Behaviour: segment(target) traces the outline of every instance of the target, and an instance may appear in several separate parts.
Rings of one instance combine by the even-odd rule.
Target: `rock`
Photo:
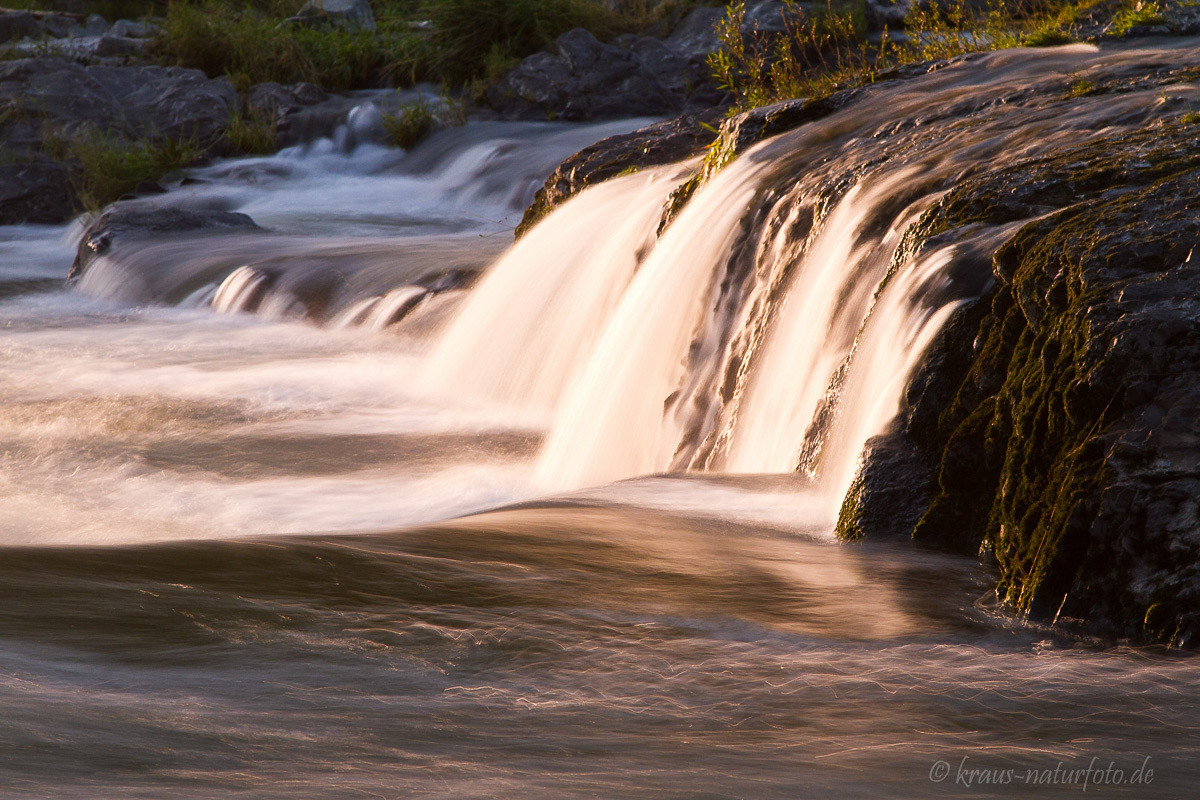
[[[37,37],[41,32],[41,27],[35,17],[27,12],[16,11],[0,13],[0,44],[29,37]]]
[[[109,33],[114,36],[136,39],[145,39],[153,37],[161,31],[161,27],[153,22],[147,21],[134,21],[122,19],[114,23]]]
[[[835,97],[817,99],[801,98],[786,100],[752,109],[735,115],[724,122],[721,129],[721,147],[730,149],[735,153],[739,153],[758,142],[816,119],[821,118],[846,105],[852,100],[853,92],[844,92]]]
[[[145,44],[143,40],[107,34],[98,39],[93,52],[97,58],[126,57],[139,56],[144,52]]]
[[[580,74],[592,68],[603,54],[603,45],[590,32],[583,28],[576,28],[559,37],[556,42],[555,49],[565,62],[566,67],[573,73]]]
[[[711,143],[716,135],[712,123],[719,119],[719,110],[700,117],[686,116],[651,125],[633,132],[606,138],[575,154],[561,164],[538,191],[517,229],[518,237],[553,209],[589,185],[600,182],[630,169],[672,163],[695,156]]]
[[[103,17],[97,14],[90,14],[84,22],[82,32],[84,36],[93,37],[97,37],[102,36],[109,31],[109,25]]]
[[[65,165],[47,160],[40,160],[32,162],[0,164],[0,221],[4,224],[35,223],[51,224],[60,222],[71,215],[73,210],[71,194],[68,190],[68,173]]]
[[[665,40],[666,44],[683,58],[696,65],[703,65],[709,54],[718,49],[720,43],[716,35],[716,25],[726,14],[721,8],[699,7],[692,11]]]
[[[0,105],[6,102],[20,105],[40,123],[68,132],[88,126],[133,137],[198,138],[202,143],[216,138],[224,130],[237,107],[237,93],[226,79],[209,79],[200,71],[174,67],[138,66],[81,65],[54,58],[31,58],[0,63]]]
[[[81,277],[93,261],[118,246],[131,241],[169,234],[206,231],[261,230],[247,214],[226,211],[201,209],[164,208],[147,201],[116,202],[91,222],[83,232],[67,281],[72,282]]]
[[[836,527],[839,538],[846,540],[858,540],[868,535],[872,538],[909,538],[931,501],[932,469],[903,431],[874,437],[865,444],[862,465],[843,502]]]
[[[75,20],[63,15],[46,15],[40,21],[41,32],[50,38],[63,39],[73,35],[80,30]]]
[[[508,118],[579,120],[636,116],[659,116],[685,111],[695,113],[721,102],[723,95],[712,87],[703,58],[686,49],[697,45],[691,34],[665,41],[649,36],[624,35],[604,44],[584,29],[575,29],[558,37],[551,52],[536,53],[526,58],[486,92],[487,104]],[[700,19],[694,12],[688,19]]]
[[[811,5],[793,4],[789,5],[779,0],[765,0],[761,2],[748,4],[743,20],[742,31],[745,37],[767,37],[786,33],[795,27],[801,15],[809,12]]]
[[[377,27],[368,0],[309,0],[296,15],[288,19],[287,23],[308,25],[321,24],[333,24],[356,30],[374,31]]]
[[[922,218],[920,235],[948,236],[964,226],[1025,220],[993,254],[993,284],[984,296],[952,317],[910,384],[895,436],[887,447],[870,449],[842,513],[844,535],[895,534],[890,516],[917,517],[913,539],[965,553],[990,552],[999,575],[998,593],[1011,607],[1038,620],[1072,619],[1108,635],[1193,646],[1200,643],[1200,348],[1200,255],[1200,223],[1191,208],[1200,191],[1200,149],[1195,146],[1194,126],[1175,119],[992,171],[985,169],[955,187]]]

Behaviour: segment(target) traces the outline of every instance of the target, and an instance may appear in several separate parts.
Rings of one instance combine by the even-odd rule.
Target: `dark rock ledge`
[[[1002,223],[1060,209],[1022,228],[993,254],[994,287],[958,313],[932,348],[910,386],[895,430],[871,442],[857,480],[846,498],[837,530],[843,538],[910,534],[917,543],[986,556],[999,571],[998,595],[1011,607],[1041,622],[1075,621],[1103,634],[1195,647],[1200,629],[1200,254],[1200,154],[1194,123],[1176,120],[981,175],[957,187],[922,220],[919,236],[934,236],[974,222]]]

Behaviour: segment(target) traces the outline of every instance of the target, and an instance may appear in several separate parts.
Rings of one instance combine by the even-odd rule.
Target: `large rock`
[[[69,178],[67,168],[63,164],[43,159],[32,161],[0,165],[0,220],[3,224],[30,223],[50,224],[60,222],[72,211],[72,197],[68,188]]]
[[[1137,639],[1195,645],[1200,634],[1200,347],[1200,253],[1200,220],[1192,209],[1200,190],[1200,154],[1193,125],[1176,120],[977,175],[954,188],[920,223],[922,236],[945,236],[967,224],[1034,219],[994,253],[994,286],[951,320],[909,387],[896,434],[880,452],[870,451],[842,514],[841,535],[894,533],[886,521],[894,515],[917,518],[913,539],[962,552],[990,552],[999,573],[999,594],[1014,608],[1041,620],[1076,619],[1104,632]]]
[[[665,41],[649,36],[625,35],[603,44],[585,29],[575,29],[560,36],[552,51],[531,55],[487,91],[486,101],[505,117],[514,118],[578,120],[635,116],[658,116],[701,111],[721,102],[723,95],[709,83],[707,66]]]
[[[202,71],[175,67],[82,65],[55,58],[31,58],[0,63],[0,104],[21,108],[26,116],[64,130],[90,126],[135,137],[196,138],[202,140],[214,138],[226,127],[238,104],[237,94],[232,84],[223,78],[209,79]]]
[[[37,19],[29,12],[0,12],[0,44],[28,37],[34,37],[40,34],[42,29]]]
[[[46,151],[44,146],[48,133],[61,140],[88,129],[132,139],[193,139],[202,150],[214,146],[238,109],[238,96],[232,85],[225,79],[210,79],[198,70],[152,66],[83,65],[56,58],[42,57],[0,62],[0,113],[0,146],[10,154],[13,162],[5,168],[5,184],[0,193],[0,225],[24,221],[61,222],[74,212],[65,165],[52,163],[60,154]]]

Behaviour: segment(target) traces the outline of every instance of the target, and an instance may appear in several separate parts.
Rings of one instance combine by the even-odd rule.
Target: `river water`
[[[325,140],[268,157],[212,164],[153,202],[243,211],[268,230],[154,239],[103,259],[70,290],[64,286],[79,228],[0,228],[0,797],[300,797],[591,798],[1008,797],[1191,796],[1200,780],[1200,661],[1177,653],[1109,645],[1015,620],[995,607],[986,564],[895,544],[839,545],[831,536],[835,497],[861,443],[893,414],[902,379],[929,336],[968,291],[947,281],[955,253],[928,250],[875,298],[904,227],[954,179],[961,158],[1008,146],[1012,118],[982,118],[980,136],[948,145],[944,162],[873,162],[858,143],[870,108],[735,161],[656,242],[661,203],[689,166],[649,169],[583,193],[510,250],[512,227],[544,176],[570,152],[645,120],[588,126],[480,122],[440,133],[411,152]],[[996,56],[882,101],[893,109],[920,93],[1004,92],[1059,70],[1123,68],[1164,57],[1152,51],[1104,66],[1087,47],[1049,54]],[[811,192],[834,173],[815,169],[810,184],[779,184],[780,153],[815,150],[833,135],[858,178],[834,203]],[[747,212],[783,219],[820,204],[814,236],[761,235],[736,299],[726,269]],[[1155,105],[1136,95],[1068,114],[1028,112],[1065,135],[1145,122]],[[851,354],[846,411],[823,440],[827,464],[794,472],[824,387]],[[759,364],[721,409],[678,399],[703,395],[734,353]]]

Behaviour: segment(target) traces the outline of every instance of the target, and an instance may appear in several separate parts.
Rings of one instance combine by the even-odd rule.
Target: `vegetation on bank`
[[[1080,0],[1074,3],[1057,0],[993,0],[985,9],[963,0],[913,3],[899,28],[869,34],[863,0],[832,0],[816,13],[806,12],[799,4],[787,0],[787,30],[782,36],[764,37],[745,30],[745,2],[731,2],[717,30],[721,46],[708,60],[715,81],[735,96],[732,113],[794,97],[824,97],[840,89],[866,84],[888,77],[905,64],[951,58],[962,54],[1023,46],[1038,47],[1062,45],[1082,39],[1081,25],[1097,14],[1108,18],[1107,32],[1119,36],[1138,26],[1165,24],[1159,4],[1145,0],[1123,3],[1110,0]]]
[[[302,0],[173,0],[168,7],[161,35],[154,42],[153,53],[161,62],[200,69],[211,75],[226,75],[239,87],[269,81],[287,84],[305,80],[333,91],[393,84],[406,85],[422,81],[442,82],[457,88],[494,82],[518,60],[541,49],[572,28],[585,27],[602,40],[624,33],[652,30],[701,2],[694,0],[630,3],[619,12],[593,0],[377,0],[371,4],[377,27],[375,31],[353,30],[333,25],[312,26],[288,21],[303,5]]]
[[[83,210],[96,211],[125,195],[137,191],[165,174],[193,164],[203,156],[203,150],[196,141],[189,139],[127,138],[115,133],[87,128],[69,135],[48,131],[43,140],[43,150],[52,157],[68,164],[71,187]]]

